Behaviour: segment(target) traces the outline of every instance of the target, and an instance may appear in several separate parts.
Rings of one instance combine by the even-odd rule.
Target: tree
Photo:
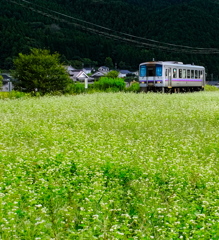
[[[117,71],[111,71],[107,73],[106,76],[106,77],[116,79],[114,78],[118,78],[119,72]]]
[[[50,54],[50,50],[45,50],[39,49],[33,48],[35,49],[31,49],[31,53],[28,55],[20,53],[18,57],[14,60],[15,70],[14,76],[18,81],[19,87],[23,88],[28,92],[37,91],[43,94],[57,91],[64,92],[68,89],[67,88],[71,82],[71,80],[65,68],[61,65],[60,60],[60,56],[58,53]]]
[[[105,65],[110,68],[113,68],[114,64],[113,66],[113,62],[111,58],[110,57],[106,57],[105,60]]]
[[[124,61],[120,61],[119,64],[119,68],[122,69],[126,68],[126,63]]]

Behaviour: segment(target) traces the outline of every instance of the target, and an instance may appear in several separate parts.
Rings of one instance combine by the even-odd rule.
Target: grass
[[[50,240],[67,239],[212,239],[219,239],[219,200],[218,196],[219,182],[219,129],[218,92],[200,92],[187,94],[170,94],[99,93],[86,95],[28,98],[1,100],[0,109],[0,176],[1,180],[0,201],[1,206],[0,229],[0,239]]]
[[[0,90],[0,99],[15,99],[27,97],[30,97],[31,95],[27,93],[15,91],[7,92],[1,92]]]
[[[219,87],[218,89],[216,86],[209,85],[205,85],[205,89],[204,87],[205,91],[219,91]]]

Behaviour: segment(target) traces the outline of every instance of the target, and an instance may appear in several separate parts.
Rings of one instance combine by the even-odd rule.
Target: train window
[[[186,69],[183,69],[182,78],[186,78]]]
[[[191,70],[191,78],[194,78],[194,70]]]
[[[168,69],[165,69],[165,77],[168,77]]]
[[[199,71],[195,70],[195,77],[197,80],[198,76],[198,72]]]
[[[140,77],[145,77],[146,75],[146,67],[147,66],[143,65],[141,66],[140,67]]]
[[[162,76],[162,65],[156,65],[156,76]]]
[[[155,67],[153,66],[148,66],[147,69],[147,76],[155,76]]]
[[[188,68],[187,73],[187,78],[190,78],[190,70]]]
[[[173,70],[173,78],[177,78],[177,69],[175,67]]]
[[[200,71],[200,78],[203,78],[203,73],[204,72]]]
[[[179,78],[182,78],[182,69],[179,69]]]

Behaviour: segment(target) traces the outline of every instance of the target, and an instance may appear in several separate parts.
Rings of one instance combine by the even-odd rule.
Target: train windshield
[[[141,67],[140,65],[140,77],[145,77],[146,75],[146,65],[142,65]]]
[[[162,65],[156,65],[156,76],[162,76]]]
[[[144,77],[148,76],[146,77],[157,76],[162,76],[162,65],[156,64],[152,64],[154,65],[141,65],[140,68],[140,77]]]

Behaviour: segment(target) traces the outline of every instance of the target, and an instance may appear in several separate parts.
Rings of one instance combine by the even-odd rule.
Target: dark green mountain
[[[111,57],[114,64],[122,68],[137,69],[140,62],[151,60],[153,58],[157,60],[175,60],[204,65],[209,75],[213,73],[217,77],[219,69],[219,5],[218,1],[212,0],[49,0],[45,1],[41,0],[34,0],[30,2],[21,0],[0,0],[1,5],[0,28],[0,68],[5,69],[9,69],[13,67],[12,60],[19,52],[28,53],[30,48],[46,48],[61,53],[63,62],[75,64],[77,60],[85,62],[85,64],[97,62],[99,65],[103,65],[106,57]]]

